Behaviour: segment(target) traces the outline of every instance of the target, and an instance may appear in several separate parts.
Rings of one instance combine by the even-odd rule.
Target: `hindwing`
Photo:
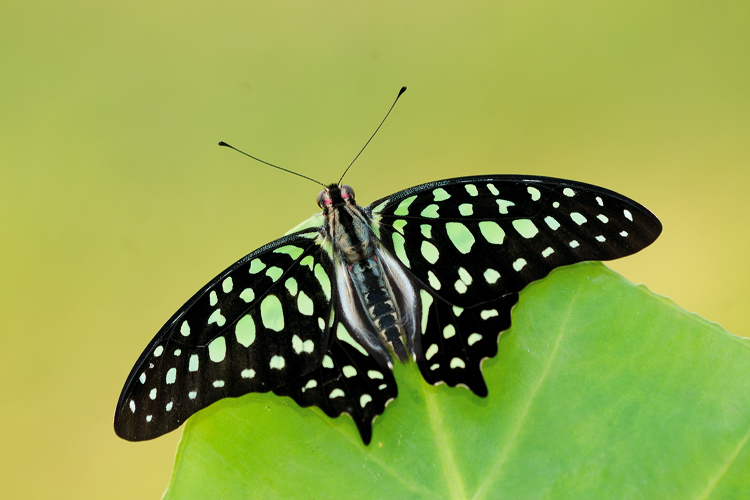
[[[370,351],[355,339],[350,328],[334,312],[330,332],[330,347],[321,364],[317,369],[294,382],[274,389],[274,394],[290,396],[302,407],[317,405],[330,417],[334,418],[343,413],[349,414],[356,424],[364,443],[369,444],[372,434],[372,424],[375,418],[384,412],[385,406],[398,395],[396,382],[387,359],[382,357],[379,352]]]

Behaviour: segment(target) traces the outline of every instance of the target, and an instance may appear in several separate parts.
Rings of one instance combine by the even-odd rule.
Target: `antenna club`
[[[231,146],[227,143],[223,141],[221,141],[217,144],[220,146],[229,147],[231,148],[233,146]]]
[[[407,89],[407,87],[405,86],[403,86],[400,90],[397,96],[397,100]]]

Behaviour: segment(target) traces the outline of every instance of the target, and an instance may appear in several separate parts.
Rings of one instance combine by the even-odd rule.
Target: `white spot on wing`
[[[459,205],[459,213],[463,216],[471,216],[473,213],[473,207],[472,205],[468,203],[464,203],[464,204]]]
[[[500,315],[496,309],[492,309],[490,310],[482,310],[480,313],[480,317],[484,320],[486,320],[492,317],[496,317]]]
[[[431,287],[435,289],[436,290],[440,290],[441,286],[440,282],[433,272],[430,269],[428,272],[428,281]]]
[[[216,309],[210,316],[207,323],[209,324],[216,323],[220,327],[224,326],[226,322],[226,318],[221,314],[221,309]]]
[[[437,353],[439,349],[437,344],[432,344],[427,350],[425,354],[425,359],[429,360]]]
[[[285,361],[283,357],[282,356],[274,355],[271,359],[269,364],[270,368],[279,370],[283,369],[285,365]]]
[[[445,339],[448,339],[454,336],[456,332],[454,325],[450,324],[443,329],[443,335]]]
[[[570,215],[571,219],[579,225],[579,226],[587,222],[587,219],[581,214],[577,212],[572,212]]]
[[[547,216],[544,220],[547,225],[553,230],[557,230],[560,226],[559,222],[551,216]]]
[[[337,388],[336,388],[329,394],[329,398],[332,399],[336,398],[337,397],[342,397],[345,395],[343,391],[341,389]]]
[[[473,333],[468,337],[467,342],[469,346],[471,346],[482,339],[482,335],[481,335],[477,333]]]
[[[488,284],[495,284],[500,277],[500,275],[496,270],[489,268],[483,273],[485,279]]]

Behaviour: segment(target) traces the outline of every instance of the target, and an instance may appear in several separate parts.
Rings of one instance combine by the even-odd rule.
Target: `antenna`
[[[392,105],[379,125],[375,131],[365,144],[346,169],[339,180],[338,185],[341,185],[341,182],[348,171],[353,164],[356,160],[361,154],[379,130],[387,118],[394,107],[396,103],[402,94],[407,90],[407,86],[403,86],[400,90],[397,96]]]
[[[281,170],[295,175],[309,180],[321,185],[325,188],[327,188],[327,186],[321,182],[306,176],[290,170],[275,165],[253,156],[238,149],[223,141],[222,141],[217,144],[221,146],[227,147],[236,151],[255,160],[270,166]]]

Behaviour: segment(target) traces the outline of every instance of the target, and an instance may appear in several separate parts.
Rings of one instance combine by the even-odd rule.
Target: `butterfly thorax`
[[[397,358],[404,363],[408,358],[404,341],[404,325],[389,275],[377,255],[377,240],[372,228],[370,216],[356,204],[353,191],[349,186],[330,185],[321,202],[326,220],[325,228],[339,276],[337,291],[343,310],[351,322],[360,326],[354,333],[363,344],[375,347],[384,343]]]

